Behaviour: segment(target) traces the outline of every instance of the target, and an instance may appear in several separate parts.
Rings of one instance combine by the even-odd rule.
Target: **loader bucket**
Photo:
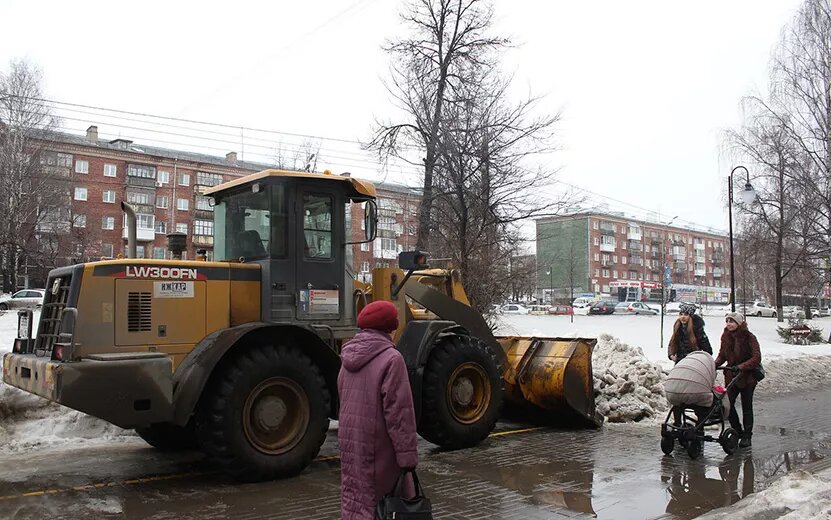
[[[522,409],[535,408],[550,418],[552,413],[561,414],[563,421],[574,416],[595,426],[600,426],[604,420],[595,410],[592,364],[592,351],[597,339],[575,338],[497,337],[507,357],[503,376],[506,386],[506,402]]]

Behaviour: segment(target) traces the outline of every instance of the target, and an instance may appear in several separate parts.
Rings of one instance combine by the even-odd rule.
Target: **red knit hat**
[[[398,315],[397,308],[391,303],[387,301],[377,301],[369,304],[362,309],[359,314],[357,320],[358,327],[362,329],[373,329],[385,332],[392,332],[398,328]]]

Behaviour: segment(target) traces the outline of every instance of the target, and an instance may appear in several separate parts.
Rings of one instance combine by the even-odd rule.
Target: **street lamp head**
[[[546,275],[550,275],[551,273],[551,269],[546,269]]]
[[[740,193],[740,197],[742,201],[746,204],[750,204],[754,201],[756,197],[756,192],[748,181],[746,183],[743,189]]]

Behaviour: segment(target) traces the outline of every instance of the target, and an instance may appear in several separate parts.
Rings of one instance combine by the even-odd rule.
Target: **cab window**
[[[313,259],[329,259],[333,258],[332,241],[332,216],[333,202],[331,197],[323,195],[307,194],[303,196],[303,231],[305,242],[305,257]]]

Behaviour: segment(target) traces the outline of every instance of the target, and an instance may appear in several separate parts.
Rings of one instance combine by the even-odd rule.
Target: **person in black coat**
[[[696,314],[696,309],[694,305],[688,304],[683,304],[680,306],[679,317],[673,327],[673,333],[669,342],[668,357],[676,363],[685,357],[691,352],[698,350],[704,351],[712,355],[713,351],[706,333],[704,329],[705,323],[702,317]]]

